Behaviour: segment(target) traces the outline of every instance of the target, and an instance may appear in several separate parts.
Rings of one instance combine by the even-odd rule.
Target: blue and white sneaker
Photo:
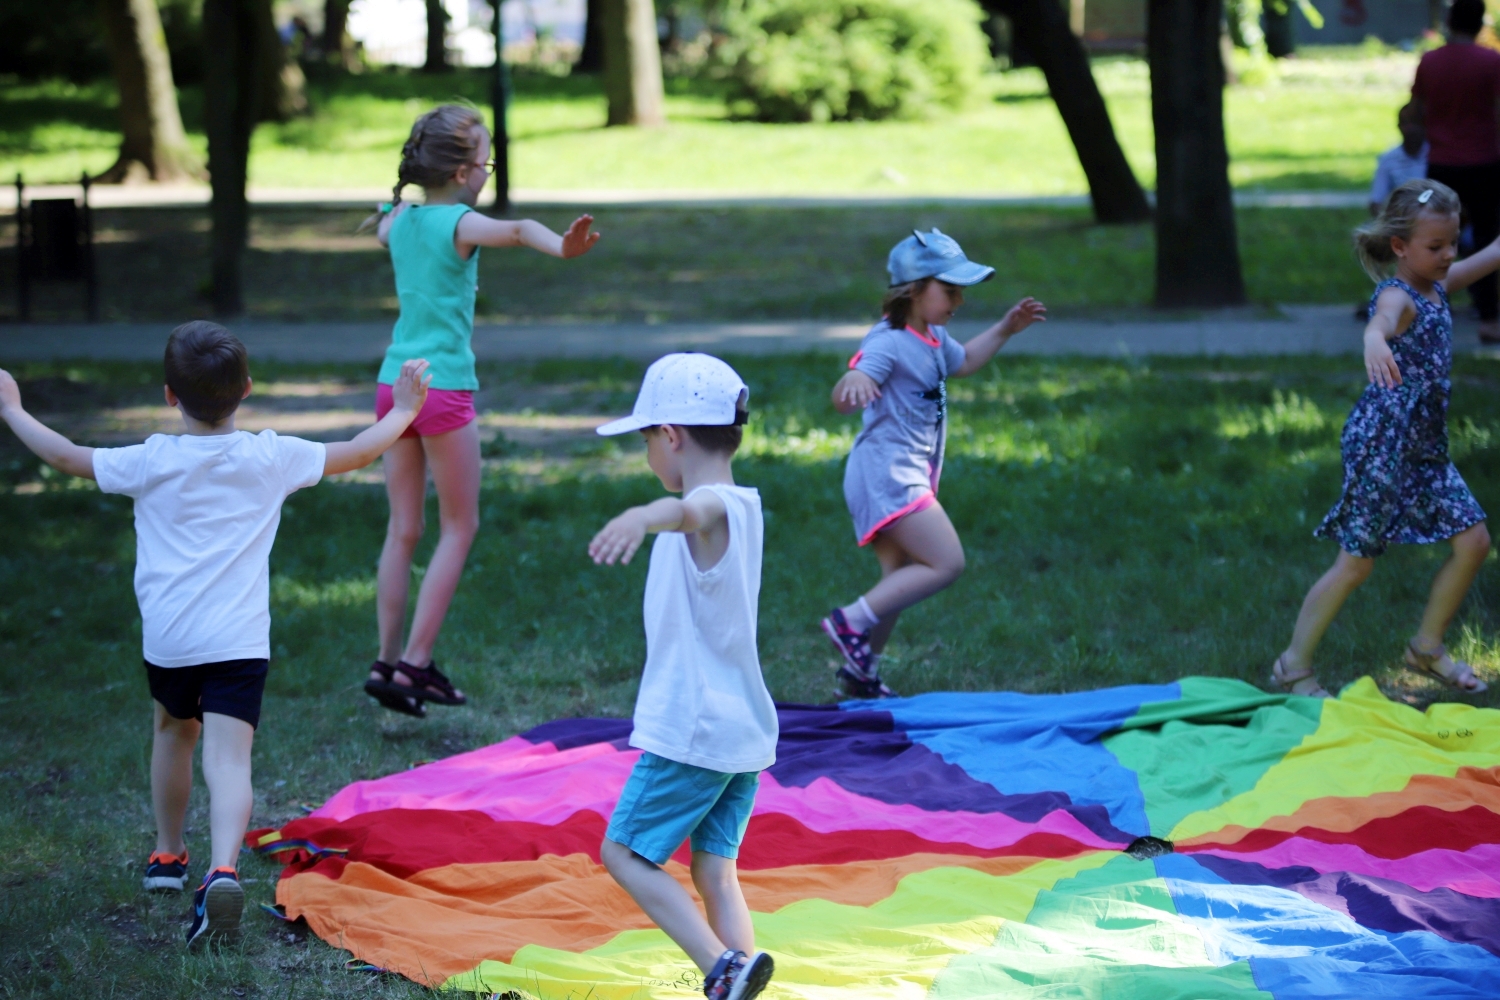
[[[195,892],[192,922],[187,934],[187,946],[192,949],[212,939],[222,940],[237,937],[243,912],[244,892],[232,868],[218,868],[210,872],[203,883]]]
[[[708,1000],[751,1000],[762,992],[768,984],[774,972],[774,962],[769,954],[760,951],[748,956],[743,951],[729,951],[724,953],[706,978],[703,991]]]
[[[151,854],[143,876],[143,888],[148,891],[159,892],[180,892],[184,889],[188,871],[189,856],[186,850],[179,856],[158,851]]]

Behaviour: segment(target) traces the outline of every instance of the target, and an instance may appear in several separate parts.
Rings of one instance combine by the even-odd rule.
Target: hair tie
[[[1425,204],[1430,201],[1435,189],[1429,188],[1422,191],[1422,193],[1418,196],[1417,201],[1420,204]]]

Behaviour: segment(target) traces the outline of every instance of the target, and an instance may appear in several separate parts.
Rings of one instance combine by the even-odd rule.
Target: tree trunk
[[[202,163],[185,138],[167,48],[156,0],[100,0],[99,7],[119,93],[122,140],[117,162],[96,180],[109,184],[130,180],[173,181],[202,176]]]
[[[1156,214],[1156,304],[1161,307],[1231,306],[1246,301],[1238,252],[1223,119],[1222,95],[1224,76],[1219,44],[1222,11],[1220,0],[1148,0],[1148,47],[1158,180]]]
[[[1263,5],[1264,33],[1268,53],[1275,58],[1285,58],[1295,54],[1295,35],[1290,2],[1282,7],[1272,0]]]
[[[598,73],[603,69],[604,57],[603,25],[605,0],[587,0],[583,43],[579,57],[573,68],[576,72],[587,73]]]
[[[353,51],[349,43],[347,28],[348,16],[351,0],[325,0],[324,11],[324,25],[321,45],[325,62],[347,70],[353,68]]]
[[[217,315],[230,316],[243,314],[242,261],[248,233],[248,206],[246,186],[250,137],[261,116],[268,92],[274,96],[275,88],[267,86],[268,70],[258,7],[266,4],[264,0],[204,0],[202,27],[204,45],[208,56],[205,65],[205,121],[209,144],[209,166],[211,182],[211,283],[213,307]]]
[[[663,88],[656,17],[652,0],[603,0],[604,81],[608,102],[608,125],[658,126],[665,123]]]
[[[1106,105],[1093,78],[1087,52],[1070,27],[1067,9],[1056,0],[986,0],[985,7],[1010,19],[1013,39],[1032,57],[1043,72],[1053,99],[1066,127],[1088,181],[1096,220],[1106,224],[1141,222],[1152,217],[1148,201],[1117,140]]]
[[[423,71],[429,73],[441,73],[447,71],[446,40],[448,16],[441,0],[425,0],[427,29],[426,56]]]

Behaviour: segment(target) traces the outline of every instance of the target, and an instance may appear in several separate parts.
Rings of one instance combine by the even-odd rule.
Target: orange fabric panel
[[[1307,828],[1342,833],[1351,832],[1374,820],[1392,817],[1416,806],[1430,806],[1449,812],[1459,812],[1478,805],[1500,816],[1500,767],[1487,769],[1466,766],[1458,769],[1454,776],[1415,775],[1401,791],[1378,793],[1363,797],[1327,797],[1310,799],[1291,815],[1271,817],[1257,829],[1294,833]],[[1220,830],[1179,841],[1178,846],[1185,849],[1207,844],[1230,847],[1255,831],[1236,824]]]
[[[291,918],[304,917],[317,935],[363,958],[383,956],[384,968],[433,987],[487,959],[507,961],[526,943],[577,952],[605,944],[621,931],[654,926],[602,867],[580,854],[527,861],[450,866],[423,871],[404,881],[363,863],[350,863],[337,881],[310,872],[279,881],[276,897]],[[995,876],[1014,875],[1043,859],[1028,857],[978,858],[944,854],[919,854],[893,859],[740,872],[742,888],[752,912],[772,912],[801,899],[818,898],[848,905],[869,906],[892,894],[903,876],[937,867],[967,867]],[[697,898],[687,867],[671,861],[664,868]]]

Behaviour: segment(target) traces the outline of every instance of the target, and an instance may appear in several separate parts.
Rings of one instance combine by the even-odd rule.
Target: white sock
[[[857,632],[867,632],[879,622],[878,616],[872,611],[863,595],[856,602],[841,609],[844,616],[850,627]]]

